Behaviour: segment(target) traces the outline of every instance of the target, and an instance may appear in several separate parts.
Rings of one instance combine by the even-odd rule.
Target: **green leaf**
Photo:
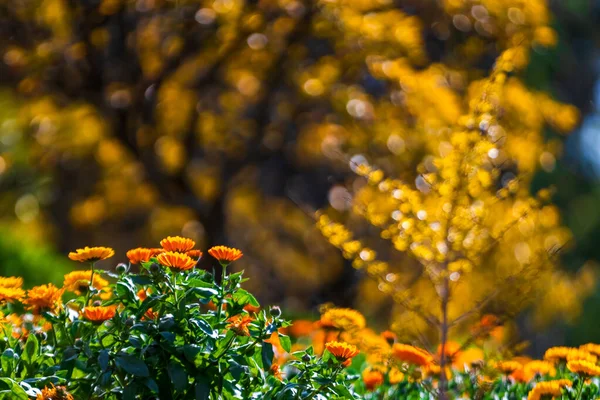
[[[108,369],[109,361],[109,354],[107,350],[101,350],[98,357],[98,362],[100,367],[103,372],[107,370]]]
[[[236,303],[243,305],[249,304],[255,307],[259,307],[260,305],[256,298],[250,293],[247,291],[243,289],[239,289],[233,294],[233,298]]]
[[[211,325],[205,320],[201,318],[195,318],[190,320],[190,323],[212,338],[216,337],[216,333],[213,329]]]
[[[29,397],[24,389],[20,386],[13,380],[8,378],[0,378],[0,388],[1,386],[0,394],[0,398],[14,400],[29,400]]]
[[[28,364],[33,363],[38,358],[39,352],[39,343],[35,334],[29,335],[22,354],[20,358]]]
[[[261,356],[263,367],[266,371],[267,370],[271,367],[273,358],[274,356],[273,346],[269,343],[263,342],[261,352]]]
[[[174,387],[176,391],[183,392],[187,388],[188,382],[188,377],[186,372],[183,366],[173,361],[171,361],[167,367],[169,376]]]
[[[198,345],[192,344],[187,344],[183,346],[183,352],[185,357],[188,361],[193,362],[195,361],[196,357],[202,350]]]
[[[207,400],[209,399],[210,391],[210,386],[208,381],[206,377],[202,376],[198,376],[197,378],[196,376],[195,395],[195,400]]]
[[[149,371],[147,365],[140,359],[130,355],[122,355],[116,357],[116,363],[118,367],[122,369],[126,372],[132,375],[142,377],[149,377]]]
[[[281,345],[284,350],[288,353],[291,351],[291,341],[290,337],[282,334],[279,334],[279,340]]]

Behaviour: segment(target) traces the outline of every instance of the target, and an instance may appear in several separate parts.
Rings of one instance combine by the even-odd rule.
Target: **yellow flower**
[[[195,242],[191,239],[178,236],[173,237],[169,236],[168,237],[160,241],[160,244],[164,250],[171,252],[177,252],[184,253],[190,250],[195,246]]]
[[[68,256],[71,260],[82,262],[94,262],[112,257],[114,255],[114,251],[112,248],[104,247],[86,247],[82,249],[77,249],[76,252],[70,252]]]
[[[21,288],[23,284],[23,278],[19,277],[0,277],[0,287],[9,288]]]
[[[116,306],[114,305],[112,306],[89,306],[84,308],[83,312],[83,316],[88,320],[95,323],[100,323],[113,318],[116,312]]]
[[[567,362],[567,367],[570,371],[584,375],[591,376],[600,376],[600,366],[598,366],[594,363],[586,360],[575,360]]]
[[[131,264],[139,264],[142,262],[146,262],[150,260],[153,255],[153,249],[145,248],[135,248],[127,251],[126,255],[129,260]]]
[[[433,357],[425,350],[410,345],[397,343],[392,348],[392,353],[394,357],[401,361],[414,365],[420,366],[424,366],[428,365],[433,361]]]
[[[494,366],[497,370],[505,374],[509,374],[523,367],[522,364],[516,361],[500,361],[496,363],[495,362]]]
[[[19,288],[10,288],[0,287],[0,302],[9,302],[20,301],[21,299],[25,294],[24,290],[23,290]]]
[[[182,271],[191,269],[196,265],[196,261],[191,258],[187,255],[182,253],[169,251],[160,254],[157,256],[157,260],[161,265]]]
[[[349,365],[352,358],[356,356],[359,352],[356,346],[343,342],[332,341],[325,344],[325,348],[339,361],[345,366]]]
[[[363,371],[362,376],[363,382],[368,391],[372,391],[378,386],[384,383],[384,376],[382,372],[378,370],[368,367]]]
[[[64,290],[60,289],[50,283],[51,284],[37,286],[27,291],[27,297],[24,301],[34,313],[38,314],[43,310],[53,310],[57,307]]]
[[[532,390],[530,391],[527,400],[540,400],[544,396],[560,396],[564,387],[573,385],[571,381],[564,379],[559,380],[538,382]]]
[[[208,250],[209,254],[216,259],[221,263],[229,263],[237,260],[241,258],[243,254],[239,249],[227,247],[228,246],[215,246]]]
[[[600,345],[598,344],[593,343],[589,343],[580,346],[579,349],[596,355],[600,355]]]
[[[358,330],[363,329],[366,325],[365,317],[359,312],[355,310],[347,308],[330,308],[322,314],[319,324],[325,328],[333,328],[343,330]]]
[[[595,363],[597,359],[597,357],[591,354],[586,351],[576,348],[566,347],[552,347],[546,351],[544,355],[544,359],[553,362],[565,361],[569,361],[581,359],[588,360]]]

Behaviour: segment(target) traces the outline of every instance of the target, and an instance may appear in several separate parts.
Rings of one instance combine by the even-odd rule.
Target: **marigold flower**
[[[586,351],[577,348],[565,347],[552,347],[546,351],[544,355],[544,359],[553,362],[565,361],[569,361],[581,359],[588,360],[595,363],[598,358]]]
[[[575,360],[567,362],[567,367],[570,371],[584,375],[591,376],[600,376],[600,366],[598,366],[594,363],[586,360]]]
[[[251,336],[249,331],[248,326],[254,319],[247,315],[238,315],[228,318],[227,321],[229,324],[226,328],[231,330],[240,336]]]
[[[196,265],[196,261],[191,258],[185,254],[177,252],[169,251],[160,254],[157,256],[157,260],[161,265],[182,271],[191,269]]]
[[[401,361],[414,365],[420,366],[424,366],[428,365],[433,361],[433,357],[425,350],[410,345],[397,343],[393,345],[392,349],[392,353],[394,357]]]
[[[23,296],[25,295],[25,291],[20,288],[14,288],[0,287],[0,302],[9,302],[20,301]]]
[[[568,380],[564,379],[549,381],[540,382],[536,383],[535,387],[529,392],[527,400],[540,400],[544,396],[552,396],[553,398],[562,394],[562,389],[567,386],[571,386],[572,382]]]
[[[94,262],[112,257],[114,255],[114,251],[112,248],[104,247],[86,247],[82,249],[77,249],[76,252],[69,252],[68,257],[72,260],[82,262]]]
[[[78,296],[86,293],[89,289],[92,272],[90,269],[85,271],[74,271],[64,275],[63,288],[67,291],[73,292]],[[105,292],[100,297],[104,299],[110,296],[109,286],[109,282],[97,273],[95,273],[93,279],[93,286],[95,289]]]
[[[195,246],[195,242],[191,239],[178,236],[168,236],[168,237],[160,241],[160,245],[161,245],[163,249],[169,252],[175,252],[184,253],[190,250]]]
[[[332,341],[325,344],[325,348],[333,355],[335,356],[337,360],[341,362],[344,366],[348,366],[350,363],[352,358],[356,356],[359,352],[356,346],[343,342]]]
[[[36,396],[36,400],[74,400],[73,396],[67,391],[65,387],[61,386],[53,386],[50,388],[46,387]]]
[[[9,288],[21,288],[23,284],[23,278],[21,277],[0,277],[0,287]]]
[[[393,385],[397,384],[404,380],[404,375],[399,369],[395,368],[391,368],[388,373],[388,379],[390,384]]]
[[[198,250],[190,250],[186,252],[186,256],[187,255],[191,258],[197,261],[202,257],[203,253],[202,251]]]
[[[279,364],[275,363],[271,366],[270,370],[271,374],[277,379],[281,381],[282,380],[283,380],[282,372],[281,372]]]
[[[27,291],[27,297],[24,301],[34,313],[38,314],[43,310],[54,310],[57,306],[63,293],[63,289],[60,289],[50,283],[51,284],[37,286]]]
[[[239,259],[243,256],[243,253],[238,249],[225,246],[214,246],[209,249],[208,252],[211,256],[218,260],[221,263],[229,263],[235,261]]]
[[[353,309],[347,308],[331,308],[323,313],[319,322],[319,325],[324,328],[331,328],[343,330],[358,330],[363,329],[366,325],[365,317],[359,312]]]
[[[88,320],[92,322],[99,323],[103,322],[110,319],[114,317],[116,312],[116,304],[111,306],[89,306],[84,308],[83,312],[83,316]]]
[[[150,249],[151,253],[151,257],[154,257],[161,253],[165,252],[165,249],[161,248],[152,248]]]
[[[148,248],[135,248],[127,251],[126,255],[129,260],[131,264],[139,264],[142,262],[148,262],[152,258],[153,254],[153,250]]]
[[[362,374],[363,383],[368,391],[372,391],[378,386],[384,383],[384,376],[382,372],[378,370],[369,367],[364,370]]]

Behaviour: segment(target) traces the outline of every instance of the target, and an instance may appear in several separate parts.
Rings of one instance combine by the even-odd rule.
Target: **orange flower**
[[[253,318],[247,315],[239,315],[231,317],[226,321],[230,323],[226,328],[234,331],[237,335],[242,336],[251,336],[249,331],[248,326],[253,320]]]
[[[394,332],[387,330],[380,333],[381,337],[382,337],[391,345],[395,343],[397,339],[397,335]]]
[[[406,362],[410,364],[420,366],[424,366],[428,365],[433,361],[433,357],[425,350],[409,345],[396,343],[392,349],[392,353],[395,357],[401,361]]]
[[[146,248],[136,248],[128,251],[126,255],[129,260],[131,264],[139,264],[142,262],[146,262],[150,260],[153,255],[153,250]]]
[[[373,391],[376,387],[381,385],[384,381],[384,376],[382,372],[378,370],[368,367],[363,371],[362,376],[363,381],[368,391]]]
[[[151,257],[154,257],[166,251],[162,248],[152,248],[148,250],[152,251],[151,252]]]
[[[97,307],[91,306],[85,307],[83,311],[83,316],[88,320],[92,322],[99,323],[103,322],[110,319],[114,317],[116,312],[116,305],[111,306],[95,306]]]
[[[324,328],[331,328],[343,330],[358,330],[363,329],[366,325],[365,317],[359,312],[353,309],[347,308],[330,308],[323,313],[319,322],[319,325]]]
[[[0,287],[9,288],[21,288],[23,284],[23,278],[19,277],[0,277]]]
[[[66,388],[62,386],[53,386],[50,388],[46,387],[36,396],[36,400],[74,400],[73,396],[67,392]]]
[[[191,239],[178,236],[173,237],[169,236],[168,237],[160,241],[160,244],[164,250],[171,252],[175,252],[184,253],[190,250],[195,246],[195,242]]]
[[[559,380],[538,382],[535,386],[529,393],[527,399],[530,400],[540,400],[542,397],[547,396],[554,398],[557,396],[561,396],[563,388],[567,386],[571,386],[572,382],[568,380],[564,379]]]
[[[241,258],[243,254],[239,249],[222,246],[215,246],[207,250],[209,254],[216,259],[221,263],[229,263],[237,260]]]
[[[86,271],[74,271],[64,275],[64,279],[63,286],[64,290],[72,292],[79,296],[87,292],[89,288],[92,271],[88,270]],[[93,279],[93,287],[103,292],[99,295],[103,299],[110,298],[110,293],[109,282],[103,278],[96,272]]]
[[[260,311],[260,307],[254,306],[250,304],[247,304],[242,308],[249,313],[257,313]]]
[[[282,372],[281,372],[279,364],[273,363],[270,369],[271,374],[277,379],[281,381],[282,380],[283,380]]]
[[[9,302],[20,301],[23,296],[25,295],[25,291],[19,288],[12,288],[0,287],[0,302]]]
[[[597,356],[600,355],[600,346],[599,344],[591,343],[587,343],[589,344],[582,345],[578,348],[581,350],[597,355]]]
[[[57,306],[63,293],[63,289],[59,289],[51,283],[50,284],[37,286],[27,291],[27,297],[24,301],[34,313],[38,314],[43,310],[54,310]]]
[[[477,365],[482,365],[484,360],[484,354],[482,350],[476,347],[473,347],[459,353],[454,359],[452,364],[452,366],[463,371],[466,367],[470,368]]]
[[[202,251],[198,250],[190,250],[186,252],[186,256],[187,255],[191,258],[197,261],[198,260],[202,257],[203,253]]]
[[[114,255],[114,251],[112,248],[104,247],[86,247],[82,249],[77,249],[76,252],[70,252],[68,256],[71,260],[82,262],[94,262],[112,257]]]
[[[290,336],[297,338],[298,337],[307,336],[311,334],[314,330],[314,322],[307,320],[295,320],[289,328],[288,327]]]
[[[191,269],[196,265],[196,261],[191,258],[185,254],[177,252],[170,251],[159,254],[157,257],[158,262],[164,266],[168,267],[182,271]]]
[[[137,293],[138,298],[143,302],[147,297],[148,295],[148,291],[147,293],[146,289],[140,289]]]
[[[505,374],[509,374],[522,368],[522,364],[516,361],[500,361],[496,363],[495,362],[494,366],[497,370]]]
[[[395,368],[391,368],[389,372],[388,373],[388,378],[391,385],[394,385],[401,382],[404,378],[404,375],[399,369]]]
[[[447,341],[444,347],[444,351],[446,359],[452,362],[454,358],[458,356],[460,352],[461,346],[459,343],[452,341]],[[442,344],[438,345],[437,354],[438,360],[441,359],[442,351],[441,345]]]
[[[337,360],[341,362],[345,366],[350,365],[351,359],[357,355],[359,351],[356,346],[343,342],[334,341],[326,343],[325,347],[331,354],[335,356]]]
[[[582,375],[593,376],[600,376],[600,366],[598,366],[594,363],[586,360],[575,360],[567,362],[567,368],[571,371]]]

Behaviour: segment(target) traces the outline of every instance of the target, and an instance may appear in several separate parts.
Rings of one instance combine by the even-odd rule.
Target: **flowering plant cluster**
[[[254,296],[242,288],[243,272],[228,273],[228,265],[243,256],[241,251],[223,246],[212,247],[208,252],[222,273],[216,274],[195,267],[202,254],[191,239],[168,236],[156,249],[138,248],[127,252],[129,264],[118,264],[113,272],[96,268],[96,262],[112,257],[115,251],[105,247],[87,247],[68,254],[70,259],[89,265],[89,269],[67,273],[62,288],[50,283],[24,290],[22,277],[0,277],[0,293],[3,335],[0,341],[0,398],[25,400],[33,397],[40,400],[107,399],[173,399],[294,398],[303,399],[348,398],[353,396],[346,387],[345,368],[359,351],[354,345],[335,341],[326,344],[328,350],[316,356],[311,348],[294,353],[284,372],[279,363],[277,351],[289,353],[292,349],[290,337],[282,333],[290,324],[282,318],[280,308],[261,309]]]

